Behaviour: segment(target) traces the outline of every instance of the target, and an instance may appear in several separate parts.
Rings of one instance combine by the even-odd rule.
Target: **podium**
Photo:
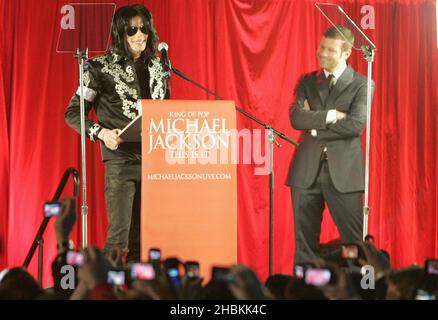
[[[154,247],[161,249],[163,257],[177,257],[182,261],[194,260],[200,263],[201,276],[208,280],[211,274],[211,266],[226,266],[237,263],[237,168],[236,153],[238,149],[237,138],[235,106],[233,101],[156,100],[142,100],[142,116],[130,125],[131,130],[138,130],[141,119],[142,160],[141,244],[142,260],[148,260],[148,249]],[[122,134],[133,136],[128,127]]]

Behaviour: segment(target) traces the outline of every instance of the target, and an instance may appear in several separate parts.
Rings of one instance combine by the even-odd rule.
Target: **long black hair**
[[[113,20],[111,31],[112,37],[112,50],[119,55],[128,58],[132,58],[132,54],[130,52],[126,37],[126,31],[130,26],[130,22],[134,17],[138,16],[142,18],[143,22],[147,29],[148,33],[148,37],[146,49],[141,55],[141,59],[145,59],[154,55],[157,50],[159,39],[156,33],[154,26],[152,14],[150,12],[145,6],[138,4],[130,5],[119,8],[115,13]]]

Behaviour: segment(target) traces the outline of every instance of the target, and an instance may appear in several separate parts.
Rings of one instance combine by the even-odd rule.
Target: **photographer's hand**
[[[267,289],[259,280],[255,274],[252,270],[244,266],[240,265],[236,265],[230,269],[231,279],[228,286],[231,291],[237,300],[260,300],[273,299],[272,295]]]
[[[124,298],[126,300],[148,299],[159,300],[161,297],[155,281],[135,280],[130,287],[126,292]]]
[[[68,244],[71,232],[74,225],[76,221],[76,202],[74,198],[66,197],[61,200],[61,214],[57,218],[55,224],[55,229],[58,247],[58,254],[65,252],[68,248]]]
[[[203,278],[190,278],[185,274],[182,278],[182,289],[183,299],[196,299],[199,295],[202,289],[202,286]]]
[[[380,257],[379,258],[380,253],[376,248],[373,243],[369,242],[357,241],[357,245],[359,246],[365,257],[359,258],[358,261],[361,266],[370,265],[374,268],[374,270],[375,274],[379,277],[384,274],[385,270],[385,268],[381,262]]]
[[[313,262],[317,268],[326,268],[331,269],[332,275],[335,279],[334,283],[330,284],[320,287],[320,289],[327,298],[331,300],[344,300],[348,299],[353,298],[352,294],[349,292],[349,288],[347,278],[347,276],[340,266],[333,262],[327,261],[321,259],[317,259]]]
[[[79,280],[84,283],[89,290],[91,290],[95,287],[100,284],[106,283],[108,271],[110,270],[110,265],[103,255],[98,249],[94,247],[89,247],[84,252],[84,263],[80,269],[79,267],[78,276]]]
[[[113,246],[109,251],[107,257],[108,260],[110,264],[113,268],[119,268],[123,266],[123,254],[121,249],[117,246]]]
[[[69,300],[85,300],[88,298],[90,291],[86,284],[82,282],[79,282],[74,291],[70,297]]]

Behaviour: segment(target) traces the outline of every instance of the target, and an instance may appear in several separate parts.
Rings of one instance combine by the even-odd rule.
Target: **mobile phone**
[[[121,270],[109,270],[107,274],[107,283],[112,285],[121,286],[125,284],[125,277],[126,279],[125,271]]]
[[[161,250],[157,248],[153,248],[149,249],[149,260],[150,262],[159,261],[161,260]]]
[[[318,286],[316,287],[328,285],[333,282],[333,279],[331,270],[327,268],[311,268],[307,269],[304,275],[304,282],[309,285]]]
[[[222,282],[231,282],[234,278],[229,268],[220,267],[214,266],[212,269],[212,277],[213,281]]]
[[[425,262],[425,270],[426,274],[431,275],[438,276],[438,259],[427,259]]]
[[[139,263],[135,263],[131,266],[131,270],[130,274],[131,280],[154,280],[156,275],[154,267],[150,264]]]
[[[359,255],[359,247],[355,244],[343,244],[341,247],[341,255],[343,259],[358,259]]]
[[[82,266],[84,261],[84,259],[83,254],[75,251],[67,251],[66,256],[66,262],[68,265],[77,266]]]
[[[58,216],[61,212],[61,203],[59,202],[53,201],[55,202],[45,202],[44,205],[44,216],[47,218],[54,216]]]
[[[167,274],[174,287],[177,288],[181,287],[181,276],[179,268],[180,266],[180,262],[178,259],[174,258],[169,258],[164,261],[164,265]]]
[[[185,264],[185,273],[188,279],[195,279],[199,278],[199,263],[195,261],[187,261]]]
[[[166,271],[169,278],[174,286],[174,287],[178,288],[181,287],[181,280],[180,273],[178,268],[167,268]]]

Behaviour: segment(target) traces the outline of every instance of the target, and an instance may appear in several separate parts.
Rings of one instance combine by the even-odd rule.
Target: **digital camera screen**
[[[107,283],[112,285],[121,286],[125,284],[125,272],[123,271],[118,271],[110,270],[112,271],[108,271],[107,278]]]
[[[161,254],[159,250],[152,250],[154,249],[150,250],[149,254],[150,258],[150,260],[160,260],[161,258]]]
[[[82,266],[83,264],[84,258],[82,253],[80,253],[73,251],[68,251],[66,257],[66,263],[73,266]]]
[[[180,271],[176,268],[169,268],[167,271],[169,277],[175,287],[178,288],[181,286],[181,282],[179,272]]]
[[[231,273],[229,268],[225,268],[215,267],[213,269],[213,279],[216,281],[224,282],[228,282],[232,281],[233,277]]]
[[[189,264],[187,265],[186,266],[186,273],[187,277],[191,278],[195,278],[199,277],[199,265],[193,264]]]
[[[145,280],[151,280],[155,279],[155,271],[152,265],[148,264],[145,264],[137,263],[132,265],[131,272],[131,277],[132,279]]]
[[[419,289],[418,291],[417,289],[417,293],[415,297],[415,300],[436,300],[436,299],[435,295],[424,290]]]
[[[48,217],[57,216],[60,214],[61,210],[61,206],[59,202],[52,202],[50,203],[45,203],[44,206],[44,211],[45,217]]]
[[[294,273],[297,278],[302,279],[304,278],[304,271],[305,271],[303,266],[296,265],[295,268]]]
[[[317,286],[323,286],[329,284],[331,280],[331,271],[327,269],[307,269],[305,273],[305,283],[310,285]]]
[[[170,269],[168,271],[169,278],[170,277],[172,278],[179,277],[179,273],[178,269],[174,268]]]

